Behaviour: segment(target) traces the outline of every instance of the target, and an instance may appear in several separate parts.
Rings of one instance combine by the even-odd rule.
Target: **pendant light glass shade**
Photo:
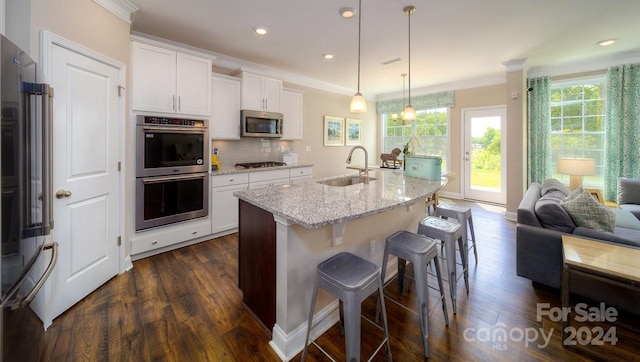
[[[408,102],[407,106],[404,110],[403,115],[403,121],[414,121],[416,118],[416,113],[415,109],[411,105],[411,24],[411,16],[415,11],[415,6],[408,6],[403,9],[403,13],[408,16]]]
[[[416,118],[416,112],[414,108],[409,104],[404,110],[403,115],[403,121],[414,121]]]
[[[363,113],[367,111],[366,101],[360,92],[360,57],[361,39],[361,4],[362,0],[359,0],[358,19],[358,73],[358,81],[357,92],[353,97],[351,101],[350,108],[350,112],[355,113]]]
[[[362,113],[367,111],[367,108],[366,101],[360,92],[357,92],[353,97],[350,104],[350,112],[355,113]]]

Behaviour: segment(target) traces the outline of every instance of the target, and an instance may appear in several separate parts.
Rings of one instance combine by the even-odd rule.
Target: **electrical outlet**
[[[375,240],[371,240],[369,244],[369,252],[370,256],[374,256],[375,254],[376,245],[376,241]]]
[[[311,146],[306,146],[305,149],[306,152],[310,152],[311,150]]]

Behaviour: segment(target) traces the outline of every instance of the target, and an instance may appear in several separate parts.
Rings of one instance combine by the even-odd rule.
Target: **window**
[[[411,139],[414,135],[418,139],[412,152],[418,155],[429,155],[443,157],[442,170],[447,170],[448,144],[449,108],[444,107],[424,110],[416,110],[417,116],[415,122],[410,122],[404,125],[400,120],[394,121],[390,114],[383,115],[384,132],[383,137],[383,152],[388,153],[395,148],[404,149],[404,147]]]
[[[606,103],[606,78],[602,76],[570,81],[553,82],[551,86],[550,113],[551,129],[550,136],[551,140],[553,177],[568,183],[570,176],[557,173],[557,163],[559,157],[595,158],[596,175],[583,177],[583,187],[602,189],[604,184],[605,137],[606,115],[605,111]]]

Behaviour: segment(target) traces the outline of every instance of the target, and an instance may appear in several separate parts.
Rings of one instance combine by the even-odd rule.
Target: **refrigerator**
[[[42,338],[43,324],[28,306],[54,269],[57,257],[57,243],[51,241],[50,232],[54,225],[52,214],[52,127],[51,110],[53,91],[47,84],[38,83],[39,75],[38,66],[27,54],[6,38],[0,36],[0,99],[1,123],[0,152],[1,156],[0,173],[1,194],[0,293],[0,324],[2,360],[30,360],[37,351],[38,340]]]

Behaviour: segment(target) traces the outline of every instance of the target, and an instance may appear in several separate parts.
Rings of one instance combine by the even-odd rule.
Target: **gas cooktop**
[[[234,167],[251,168],[273,167],[282,166],[286,166],[286,163],[282,162],[270,161],[263,161],[261,162],[236,163]]]

